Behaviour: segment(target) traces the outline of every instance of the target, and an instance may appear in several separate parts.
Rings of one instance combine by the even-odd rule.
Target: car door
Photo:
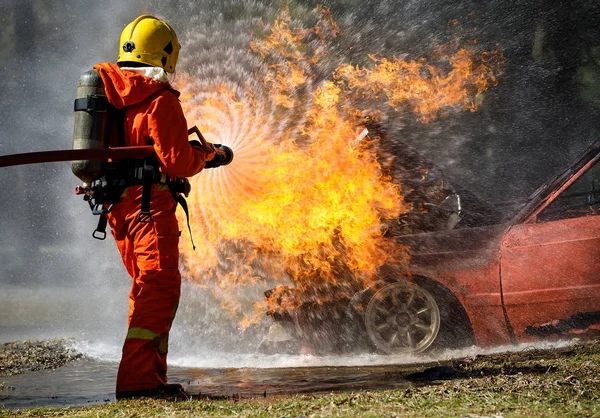
[[[501,248],[501,285],[506,315],[518,341],[525,341],[582,331],[600,320],[600,163],[597,162],[588,169],[584,169],[575,175],[576,179],[524,223],[515,225],[509,230],[503,240]]]

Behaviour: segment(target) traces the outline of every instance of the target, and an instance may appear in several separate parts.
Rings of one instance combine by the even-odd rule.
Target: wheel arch
[[[465,308],[458,298],[452,291],[452,290],[440,282],[425,275],[419,274],[412,275],[412,280],[417,284],[432,292],[436,298],[436,301],[438,296],[444,305],[442,323],[446,322],[459,325],[451,330],[447,330],[440,343],[447,344],[449,348],[456,348],[457,345],[466,346],[476,345],[476,339],[474,333],[473,326]]]

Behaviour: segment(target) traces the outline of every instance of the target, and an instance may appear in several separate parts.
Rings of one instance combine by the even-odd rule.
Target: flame
[[[369,56],[376,64],[372,70],[348,65],[336,69],[335,78],[349,89],[361,94],[374,96],[383,95],[387,97],[388,105],[396,109],[406,106],[417,115],[420,120],[427,122],[438,117],[441,111],[450,108],[457,108],[476,112],[480,95],[490,87],[497,85],[496,71],[497,63],[501,63],[503,58],[500,50],[482,53],[478,56],[471,50],[463,48],[447,59],[452,69],[446,74],[423,59],[415,60],[408,60],[404,57],[382,58],[373,55]]]
[[[358,108],[355,97],[384,96],[392,108],[408,107],[423,121],[431,120],[448,108],[476,109],[478,95],[496,83],[496,68],[464,48],[449,58],[452,69],[446,73],[421,59],[416,61],[372,56],[374,68],[362,68],[345,65],[336,69],[331,79],[319,82],[314,67],[328,52],[328,42],[340,32],[328,9],[319,6],[316,11],[321,18],[313,28],[303,28],[292,21],[287,10],[259,37],[250,43],[250,50],[266,64],[256,72],[261,76],[242,85],[223,78],[208,80],[197,78],[191,73],[178,76],[177,87],[182,91],[181,100],[190,124],[197,124],[209,142],[226,144],[234,150],[235,158],[230,166],[204,171],[192,179],[192,193],[188,201],[197,248],[194,253],[188,240],[182,240],[182,256],[185,276],[191,281],[210,288],[226,310],[239,319],[243,327],[259,320],[266,309],[274,310],[273,305],[267,307],[258,292],[254,300],[248,299],[250,287],[265,289],[280,284],[293,284],[297,296],[284,298],[289,306],[296,306],[309,299],[318,302],[347,295],[377,280],[378,271],[384,264],[403,264],[407,258],[403,248],[385,235],[385,224],[410,209],[401,196],[401,185],[395,184],[379,163],[377,141],[369,137],[357,144],[365,116],[377,117],[376,112]],[[274,299],[281,298],[282,292],[274,292]]]

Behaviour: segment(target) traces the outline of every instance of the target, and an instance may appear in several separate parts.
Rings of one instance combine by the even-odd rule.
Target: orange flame
[[[464,49],[450,58],[452,70],[447,74],[422,60],[412,61],[372,57],[376,65],[372,69],[344,66],[337,69],[332,79],[319,84],[312,68],[327,52],[327,42],[340,31],[327,9],[317,8],[321,18],[315,27],[308,29],[293,25],[288,12],[284,11],[264,36],[250,44],[250,49],[267,63],[263,79],[241,86],[223,81],[198,80],[190,74],[179,76],[177,85],[182,92],[181,99],[190,124],[197,124],[209,142],[229,145],[235,152],[234,162],[226,167],[205,171],[192,179],[191,223],[198,245],[194,253],[188,241],[182,240],[182,255],[187,279],[211,288],[224,308],[240,319],[243,327],[255,322],[267,308],[262,302],[261,291],[278,284],[293,284],[302,296],[319,300],[338,297],[376,280],[378,271],[384,264],[406,261],[404,251],[391,239],[385,237],[385,221],[395,219],[410,208],[402,200],[400,185],[394,184],[381,167],[377,158],[377,143],[369,138],[357,145],[364,113],[354,105],[354,95],[385,95],[391,107],[407,106],[423,121],[430,120],[447,108],[475,109],[477,96],[496,83],[494,68]]]
[[[439,69],[427,63],[425,59],[407,61],[406,57],[389,59],[369,56],[376,64],[373,69],[367,69],[345,65],[336,70],[335,78],[352,90],[360,92],[360,94],[385,95],[390,106],[396,109],[407,105],[422,121],[426,122],[437,117],[442,110],[452,108],[475,111],[478,105],[477,100],[484,91],[498,83],[494,73],[498,70],[494,62],[501,62],[502,55],[499,50],[483,53],[476,57],[473,51],[463,48],[448,59],[452,69],[446,75]]]

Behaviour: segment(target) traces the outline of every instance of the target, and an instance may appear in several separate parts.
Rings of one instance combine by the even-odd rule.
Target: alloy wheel
[[[365,325],[370,341],[381,351],[388,354],[411,353],[419,353],[428,349],[433,344],[438,334],[441,322],[439,307],[431,293],[422,287],[411,283],[397,282],[384,287],[374,294],[367,305],[365,316]]]

